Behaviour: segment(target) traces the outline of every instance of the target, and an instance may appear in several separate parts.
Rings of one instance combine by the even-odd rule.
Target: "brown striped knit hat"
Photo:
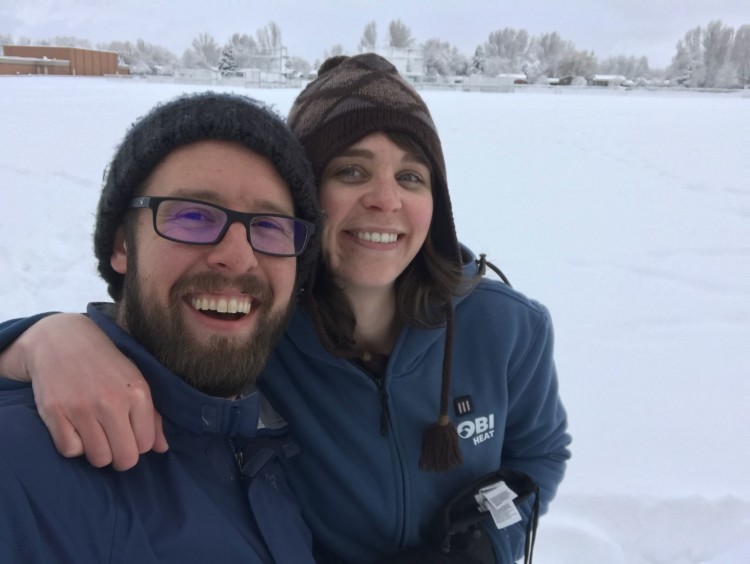
[[[420,145],[429,159],[432,171],[433,215],[429,235],[436,252],[461,266],[461,258],[447,185],[445,161],[436,127],[425,103],[413,87],[400,76],[396,68],[384,58],[372,53],[329,58],[321,65],[317,76],[297,98],[289,114],[287,122],[304,147],[311,162],[318,186],[326,166],[332,158],[367,135],[380,131],[404,133]],[[423,470],[440,472],[454,468],[462,463],[457,432],[448,415],[448,399],[450,390],[453,338],[453,307],[448,303],[446,315],[446,337],[438,421],[426,427],[418,466]]]
[[[436,127],[425,103],[413,87],[400,76],[395,66],[382,57],[372,52],[351,57],[341,56],[329,58],[320,67],[317,78],[308,85],[294,102],[287,119],[288,124],[306,150],[319,185],[323,171],[332,158],[367,135],[380,131],[400,132],[409,136],[421,146],[430,160],[432,171],[434,207],[431,234],[432,241],[438,253],[451,260],[461,261],[446,178],[446,168],[441,144]]]

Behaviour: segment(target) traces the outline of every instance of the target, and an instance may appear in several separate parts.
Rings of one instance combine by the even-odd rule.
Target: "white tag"
[[[521,517],[513,502],[517,495],[501,481],[481,489],[475,497],[479,505],[480,510],[489,510],[498,529],[504,528],[521,521]]]

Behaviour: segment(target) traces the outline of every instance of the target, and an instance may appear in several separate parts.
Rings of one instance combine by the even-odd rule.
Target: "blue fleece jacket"
[[[375,379],[356,363],[329,355],[320,343],[307,313],[299,308],[269,363],[259,387],[287,422],[302,453],[282,461],[289,481],[303,508],[303,514],[321,548],[319,562],[369,562],[427,542],[428,531],[437,511],[455,494],[477,478],[502,467],[524,471],[540,486],[542,512],[546,509],[564,475],[568,451],[567,417],[559,396],[553,356],[553,335],[550,317],[545,307],[498,281],[483,279],[474,291],[456,301],[450,415],[459,432],[464,461],[460,468],[437,474],[420,471],[418,465],[423,430],[438,416],[445,330],[404,327],[390,358],[382,380]],[[489,521],[486,526],[498,563],[510,563],[522,557],[528,505],[522,522],[498,531]],[[0,351],[39,317],[0,325]],[[464,270],[467,277],[475,275],[477,265],[470,261]]]
[[[524,471],[541,487],[541,508],[544,513],[564,475],[568,451],[567,417],[558,393],[558,383],[553,358],[553,331],[547,308],[498,281],[484,278],[475,290],[456,301],[450,415],[458,430],[464,462],[461,467],[445,473],[428,473],[418,469],[423,431],[438,418],[445,330],[404,327],[391,354],[382,380],[375,379],[355,362],[331,356],[320,343],[308,313],[298,311],[267,366],[259,387],[287,422],[303,452],[285,463],[286,473],[317,541],[345,562],[364,563],[396,552],[400,548],[423,545],[438,510],[457,492],[476,479],[501,467]],[[523,557],[525,521],[498,531],[489,520],[487,529],[498,563],[509,563]],[[465,266],[465,276],[472,277],[477,269],[473,261]]]
[[[92,468],[83,458],[65,459],[57,453],[47,430],[36,412],[30,387],[0,378],[0,562],[46,563],[51,562],[100,563],[311,562],[311,535],[301,518],[299,508],[288,489],[279,460],[293,454],[295,448],[283,426],[274,430],[273,417],[259,418],[269,412],[258,392],[233,402],[201,394],[166,369],[102,313],[90,306],[87,313],[140,369],[150,384],[155,403],[162,415],[170,450],[164,454],[148,453],[128,472]]]

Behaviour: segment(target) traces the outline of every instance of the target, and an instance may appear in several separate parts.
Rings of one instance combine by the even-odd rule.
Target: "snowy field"
[[[424,92],[443,139],[460,240],[501,267],[515,287],[549,305],[555,322],[558,368],[574,441],[568,475],[549,514],[541,520],[535,560],[542,564],[741,564],[750,560],[750,95],[726,94],[568,90],[563,92],[527,90],[509,94]],[[156,102],[196,87],[86,78],[40,77],[1,77],[0,82],[0,171],[3,219],[0,223],[0,320],[52,309],[81,311],[87,301],[108,299],[102,282],[96,276],[90,239],[103,170],[128,125]],[[241,90],[269,102],[285,115],[298,90]]]

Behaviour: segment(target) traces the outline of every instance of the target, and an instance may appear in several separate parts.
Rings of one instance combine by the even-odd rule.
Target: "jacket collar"
[[[227,400],[206,395],[196,390],[161,364],[141,345],[107,315],[108,304],[90,303],[87,308],[87,314],[107,335],[113,342],[139,369],[150,386],[154,404],[162,416],[180,428],[193,434],[237,435],[250,438],[256,435],[258,429],[265,426],[260,420],[260,413],[266,406],[261,406],[261,398],[257,390],[238,400]]]
[[[388,373],[394,377],[413,371],[415,365],[421,363],[436,341],[444,339],[445,327],[441,327],[433,329],[420,329],[406,325],[401,331],[388,362]],[[312,320],[306,308],[298,307],[287,329],[285,337],[281,342],[282,348],[289,339],[305,354],[325,363],[336,365],[345,366],[348,360],[336,357],[330,354],[320,342]],[[475,276],[478,270],[478,266],[474,255],[467,247],[461,246],[464,278],[469,279]],[[454,298],[454,307],[468,296],[464,294]]]

